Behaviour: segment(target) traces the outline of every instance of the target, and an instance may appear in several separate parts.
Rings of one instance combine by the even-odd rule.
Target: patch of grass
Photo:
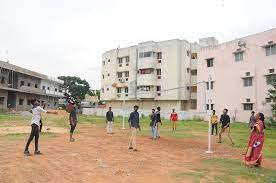
[[[237,178],[246,179],[246,180],[250,180],[262,183],[267,183],[276,182],[276,177],[275,170],[263,168],[249,168],[244,165],[241,161],[237,160],[226,159],[220,158],[216,158],[214,159],[209,159],[205,160],[203,164],[204,164],[205,167],[209,167],[216,170],[216,171],[220,174],[215,176],[214,180],[220,182],[224,181],[225,182],[236,182]]]
[[[202,164],[200,169],[192,169],[191,171],[187,172],[178,173],[174,175],[177,179],[181,179],[190,178],[195,182],[199,182],[203,180],[209,180],[208,182],[218,183],[222,183],[226,182],[229,183],[236,182],[239,180],[248,180],[259,183],[271,183],[276,182],[276,177],[275,170],[262,168],[249,168],[244,165],[241,161],[237,160],[226,159],[220,158],[213,158],[211,159],[207,159],[203,160]],[[212,171],[212,176],[207,176],[211,173]]]

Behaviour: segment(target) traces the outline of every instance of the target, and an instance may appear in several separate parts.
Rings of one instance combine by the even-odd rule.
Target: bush
[[[266,119],[265,122],[266,126],[269,127],[276,127],[276,121],[272,118],[274,117],[270,117]]]

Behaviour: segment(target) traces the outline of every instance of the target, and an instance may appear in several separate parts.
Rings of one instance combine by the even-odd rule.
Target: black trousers
[[[218,129],[217,124],[212,124],[212,136],[215,128],[216,132],[216,136],[217,134]]]
[[[26,151],[28,151],[29,146],[31,142],[33,139],[34,137],[35,139],[35,151],[38,151],[38,147],[39,133],[39,126],[35,124],[32,124],[31,126],[32,128],[31,133],[26,145],[25,150]]]
[[[76,124],[70,124],[71,128],[70,127],[70,132],[72,135],[76,127]]]
[[[40,133],[42,130],[43,124],[41,119],[40,122],[40,131],[39,129]]]

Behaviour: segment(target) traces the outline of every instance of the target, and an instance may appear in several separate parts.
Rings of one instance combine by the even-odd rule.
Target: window
[[[27,86],[30,87],[31,85],[31,83],[28,83]]]
[[[206,110],[209,110],[209,104],[206,104]]]
[[[190,54],[190,51],[187,51],[187,55],[189,58]]]
[[[110,76],[109,72],[107,75],[108,76]]]
[[[121,92],[121,88],[117,88],[117,93],[120,94]]]
[[[141,69],[140,72],[140,74],[152,74],[154,70],[152,69]]]
[[[109,91],[109,88],[107,88],[107,91]]]
[[[5,97],[0,97],[0,105],[3,105],[5,100]]]
[[[208,58],[210,59],[206,59],[207,63],[207,67],[213,67],[214,63],[214,58]]]
[[[104,88],[102,88],[102,93],[104,93]]]
[[[250,102],[250,98],[248,98],[247,97],[246,102]]]
[[[188,90],[190,90],[190,87],[188,86],[185,88]]]
[[[125,93],[128,93],[128,87],[125,87]]]
[[[102,61],[102,64],[105,65],[105,61]]]
[[[214,110],[214,104],[211,104],[211,110]]]
[[[191,59],[197,59],[197,53],[192,53],[191,55]]]
[[[108,59],[108,62],[110,62],[110,59]]]
[[[1,84],[5,84],[5,77],[3,75],[1,79]]]
[[[57,104],[57,102],[54,102],[54,106],[58,105]]]
[[[244,110],[248,111],[252,111],[253,109],[253,104],[251,103],[245,103],[247,104],[243,104]]]
[[[23,105],[24,101],[24,99],[19,99],[19,105]]]
[[[270,56],[276,54],[276,45],[273,45],[265,47],[266,56]]]
[[[197,74],[197,70],[191,70],[191,74],[192,76],[196,76]]]
[[[206,82],[207,90],[213,90],[214,86],[214,81],[211,81],[211,86],[209,86],[209,82]]]
[[[31,105],[31,100],[27,100],[27,105]]]
[[[196,93],[197,91],[197,86],[191,86],[191,92]]]
[[[122,72],[118,72],[117,74],[118,78],[122,78]]]
[[[244,85],[244,87],[247,87],[252,86],[252,77],[248,77],[250,78],[245,78],[243,79]]]
[[[243,59],[243,52],[236,52],[234,53],[235,59],[236,62],[244,60]]]
[[[276,81],[276,74],[270,74],[272,75],[268,75],[266,76],[266,80],[267,84],[270,84],[274,81]]]
[[[129,76],[129,71],[126,71],[125,73],[125,77],[128,78]]]
[[[162,60],[158,60],[158,63],[162,63]]]
[[[104,73],[102,76],[102,79],[104,79],[105,75],[104,77]]]
[[[118,60],[119,67],[122,67],[123,59],[124,58],[118,58],[120,57],[117,58]]]
[[[151,52],[140,52],[139,54],[139,58],[143,58],[150,57],[154,56],[154,52],[150,51]]]
[[[271,98],[266,98],[266,102],[269,103],[271,103]]]
[[[187,73],[190,73],[190,68],[187,68]]]
[[[20,81],[20,87],[25,85],[25,82],[24,81]]]
[[[59,89],[59,92],[62,93],[62,89]]]
[[[193,99],[191,101],[190,99],[191,105],[191,109],[196,110],[197,108],[197,100]]]
[[[250,72],[246,72],[245,74],[246,76],[250,76]]]
[[[157,92],[161,92],[161,86],[156,86],[156,90]]]
[[[59,91],[57,90],[59,89],[55,88],[55,92]]]
[[[162,52],[158,52],[157,55],[157,59],[162,59]]]
[[[269,69],[269,73],[272,74],[270,73],[274,73],[274,69]]]
[[[126,56],[126,66],[129,66],[129,56]]]
[[[139,86],[138,90],[139,88],[139,91],[151,91],[151,87],[149,86]]]
[[[47,87],[47,90],[50,90],[50,87]]]
[[[47,88],[44,86],[42,86],[42,89],[45,90]]]
[[[38,88],[38,84],[35,84],[35,88]]]
[[[156,72],[157,70],[157,76],[161,76],[161,69],[157,69]]]

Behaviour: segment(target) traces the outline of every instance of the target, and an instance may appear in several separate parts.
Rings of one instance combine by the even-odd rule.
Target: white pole
[[[125,110],[124,112],[125,106],[125,96],[126,96],[124,92],[123,108],[123,125],[122,129],[124,130],[125,128]]]
[[[211,107],[210,92],[209,90],[208,94],[208,102],[209,110],[208,108],[207,113],[209,112],[208,116],[209,118],[209,122],[208,137],[208,151],[207,149],[206,153],[213,153],[211,150],[211,115],[210,111]],[[212,79],[210,75],[209,76],[208,81],[209,89],[210,91],[211,89],[211,81]]]

